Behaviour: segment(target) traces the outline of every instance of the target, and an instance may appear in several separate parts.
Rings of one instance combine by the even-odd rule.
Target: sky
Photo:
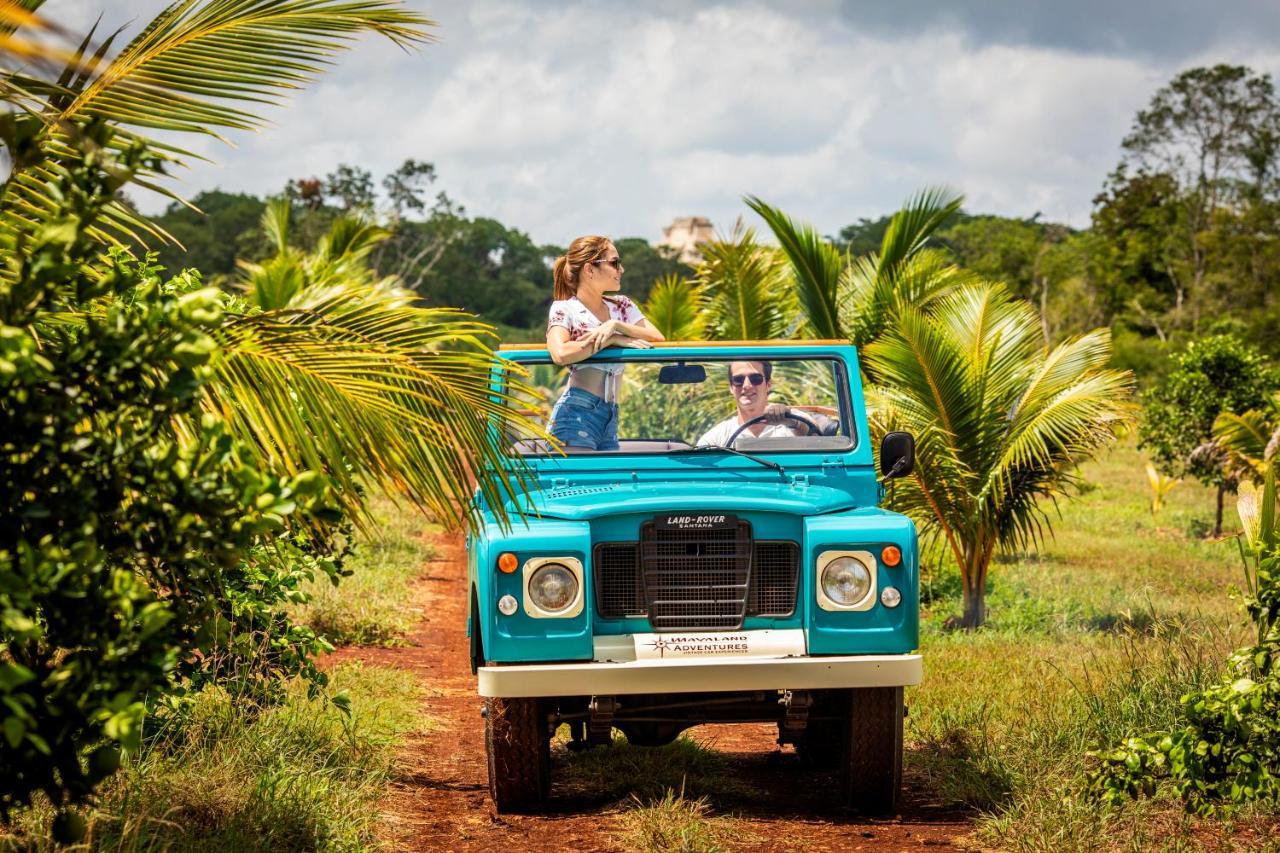
[[[265,110],[271,125],[260,133],[232,133],[234,148],[204,137],[184,144],[215,162],[194,164],[172,186],[186,197],[213,187],[262,195],[279,191],[289,178],[324,176],[341,163],[360,164],[379,178],[409,158],[434,162],[442,188],[472,216],[490,216],[545,243],[562,245],[587,232],[659,240],[663,226],[678,216],[706,216],[725,234],[738,218],[759,225],[741,199],[750,193],[831,235],[860,218],[882,216],[928,185],[946,185],[966,195],[966,210],[1087,225],[1094,197],[1120,157],[1120,141],[1156,90],[1184,68],[1225,62],[1280,76],[1280,0],[901,0],[813,0],[785,2],[476,0],[472,2],[406,0],[405,5],[433,19],[436,42],[411,53],[371,36],[339,59],[338,67],[282,108]],[[49,0],[43,12],[79,32],[101,15],[103,26],[140,28],[166,5],[162,0]],[[164,199],[139,197],[142,209],[156,213]]]

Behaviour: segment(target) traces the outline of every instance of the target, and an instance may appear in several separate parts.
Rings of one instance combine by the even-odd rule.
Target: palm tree
[[[1130,374],[1105,368],[1110,354],[1110,332],[1102,328],[1046,349],[1035,310],[997,284],[965,285],[936,300],[929,310],[907,304],[896,307],[896,321],[866,349],[866,358],[879,383],[870,392],[876,430],[904,429],[917,436],[917,461],[913,475],[896,486],[894,506],[930,523],[930,532],[944,540],[959,567],[963,588],[963,628],[977,628],[985,619],[984,598],[988,570],[996,549],[1019,549],[1039,542],[1050,525],[1045,504],[1067,494],[1076,464],[1114,442],[1117,428],[1132,418]]]
[[[752,229],[737,228],[730,237],[700,245],[703,259],[696,272],[696,279],[706,296],[705,310],[708,336],[724,340],[764,340],[789,336],[794,332],[795,305],[793,291],[785,285],[785,265],[775,250],[758,242]]]
[[[277,257],[244,271],[250,299],[226,315],[215,379],[206,388],[206,407],[229,422],[270,467],[283,471],[322,470],[336,481],[346,510],[362,512],[361,485],[380,487],[417,503],[447,522],[477,517],[465,491],[475,481],[502,518],[503,499],[521,488],[521,481],[484,475],[508,464],[496,436],[508,432],[537,434],[536,428],[488,391],[489,379],[507,369],[491,352],[492,329],[459,311],[423,308],[393,280],[375,280],[364,257],[386,235],[370,224],[348,219],[336,224],[317,252],[306,256],[288,247],[288,211],[276,205],[266,217]],[[144,135],[156,130],[214,135],[225,129],[252,129],[263,123],[246,105],[274,102],[313,79],[360,32],[376,32],[402,48],[426,41],[432,22],[390,0],[180,0],[163,11],[118,53],[111,54],[118,32],[96,43],[85,37],[56,81],[45,79],[25,64],[0,76],[0,94],[14,110],[6,137],[13,171],[0,190],[0,250],[19,251],[21,235],[47,221],[58,205],[54,189],[59,175],[86,164],[79,128],[106,125],[109,148],[147,147],[154,155],[133,182],[172,195],[159,180],[165,170],[193,155],[169,142],[157,142]],[[107,243],[165,235],[124,204],[115,203],[95,236]],[[18,8],[0,2],[0,54],[21,58],[17,27],[38,25],[39,0],[23,0]],[[518,377],[512,376],[512,395],[520,392]]]
[[[765,220],[790,264],[789,284],[795,291],[803,318],[799,333],[813,337],[849,340],[862,347],[876,339],[904,306],[924,307],[961,284],[974,280],[927,244],[940,227],[961,208],[963,197],[940,188],[929,188],[910,199],[890,220],[879,253],[857,258],[846,258],[810,225],[797,223],[780,210],[751,195],[746,203]]]

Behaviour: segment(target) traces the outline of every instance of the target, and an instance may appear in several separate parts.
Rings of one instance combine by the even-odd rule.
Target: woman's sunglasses
[[[766,380],[765,376],[760,373],[750,373],[748,374],[733,375],[730,380],[732,385],[736,387],[741,387],[749,379],[752,386],[758,386],[763,385]]]
[[[609,259],[600,259],[591,261],[590,263],[597,266],[604,265],[609,265],[614,267],[614,269],[620,272],[623,270],[623,264],[620,257],[619,258]]]

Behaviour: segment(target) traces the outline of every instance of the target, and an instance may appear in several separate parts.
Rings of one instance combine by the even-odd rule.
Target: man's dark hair
[[[748,360],[744,359],[738,361],[748,363],[757,363],[761,365],[761,369],[766,382],[771,382],[772,370],[771,362],[759,360]],[[730,362],[726,369],[728,381],[732,382],[733,373],[732,372],[732,364],[735,362]]]

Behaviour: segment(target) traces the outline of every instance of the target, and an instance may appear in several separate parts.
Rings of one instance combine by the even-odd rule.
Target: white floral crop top
[[[548,321],[548,329],[554,326],[561,326],[568,330],[570,341],[579,340],[593,329],[601,325],[602,321],[597,317],[580,301],[575,297],[565,300],[556,300],[550,306]],[[637,324],[646,319],[643,314],[629,297],[619,295],[605,297],[604,301],[608,307],[610,318],[629,324]],[[622,373],[623,364],[584,364],[580,363],[568,366],[571,371],[587,368],[600,370],[612,376]]]

